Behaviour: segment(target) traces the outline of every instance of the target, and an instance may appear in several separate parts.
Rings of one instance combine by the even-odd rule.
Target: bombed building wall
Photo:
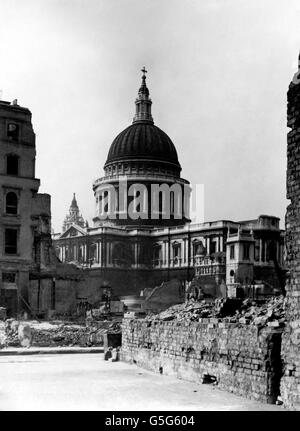
[[[286,286],[286,291],[287,297],[286,301],[288,324],[285,332],[283,336],[282,347],[282,356],[285,372],[281,384],[281,393],[285,404],[290,408],[300,409],[300,298],[300,71],[299,69],[289,87],[288,93],[287,126],[291,129],[288,133],[287,142],[287,197],[290,201],[286,214],[286,263],[288,271],[288,278]]]
[[[30,310],[32,314],[44,315],[46,318],[49,311],[54,312],[57,314],[75,314],[77,303],[77,288],[78,280],[71,279],[66,277],[57,279],[50,277],[46,278],[30,280],[30,283],[28,291],[28,302],[30,306]]]
[[[227,323],[215,318],[202,318],[199,322],[181,321],[154,321],[124,319],[122,327],[122,359],[129,362],[133,362],[148,369],[194,382],[201,383],[207,383],[215,381],[219,387],[239,395],[264,402],[274,403],[279,393],[279,384],[281,375],[278,366],[280,358],[281,329],[269,327],[260,328],[255,325],[241,325],[237,323]]]
[[[28,311],[28,293],[30,272],[50,263],[49,252],[51,241],[50,214],[50,196],[46,194],[38,194],[40,180],[35,177],[35,159],[36,155],[35,136],[31,119],[31,112],[27,108],[20,106],[16,99],[12,103],[0,100],[0,230],[0,305],[6,308],[8,316],[14,316],[23,311]]]

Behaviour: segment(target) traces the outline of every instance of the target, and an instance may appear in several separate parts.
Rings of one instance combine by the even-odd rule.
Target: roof
[[[134,159],[142,159],[166,162],[172,164],[181,169],[178,159],[176,148],[168,135],[163,131],[152,123],[145,121],[136,122],[125,129],[115,138],[110,148],[105,166],[113,162]]]

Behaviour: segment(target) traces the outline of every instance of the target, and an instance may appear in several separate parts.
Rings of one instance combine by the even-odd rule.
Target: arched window
[[[6,196],[6,213],[9,214],[16,215],[18,212],[18,198],[15,192],[8,192]]]
[[[16,176],[19,175],[19,158],[17,155],[11,154],[9,155],[7,155],[7,167],[6,171],[7,175],[12,175]]]

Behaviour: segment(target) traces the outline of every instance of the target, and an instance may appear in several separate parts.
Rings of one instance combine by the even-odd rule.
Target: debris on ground
[[[89,321],[85,324],[75,324],[70,322],[54,321],[50,322],[28,321],[20,322],[14,319],[8,319],[0,324],[0,344],[4,347],[28,347],[31,345],[41,347],[72,346],[76,346],[86,347],[103,345],[104,335],[108,332],[114,334],[121,333],[121,327],[119,322],[109,321]]]
[[[221,299],[217,299],[213,301],[203,300],[197,301],[192,299],[184,303],[175,305],[164,311],[158,314],[153,314],[146,316],[145,321],[168,321],[175,320],[179,322],[193,322],[198,321],[204,318],[215,318],[227,322],[232,323],[251,324],[261,326],[271,326],[276,327],[281,326],[285,323],[284,296],[277,296],[270,299],[262,300],[255,300],[248,298],[244,300],[240,300],[233,298]]]
[[[33,335],[31,327],[27,324],[19,324],[18,329],[18,338],[19,342],[22,347],[30,347],[32,343]]]

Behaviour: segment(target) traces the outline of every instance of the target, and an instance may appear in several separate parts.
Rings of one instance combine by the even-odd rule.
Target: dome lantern
[[[140,88],[138,92],[138,96],[135,102],[136,106],[136,112],[135,116],[133,120],[133,124],[137,123],[138,122],[147,122],[153,124],[153,119],[151,113],[151,108],[152,102],[149,96],[149,89],[147,88],[146,81],[146,75],[147,71],[144,66],[141,70],[143,72],[142,79],[142,83]]]

